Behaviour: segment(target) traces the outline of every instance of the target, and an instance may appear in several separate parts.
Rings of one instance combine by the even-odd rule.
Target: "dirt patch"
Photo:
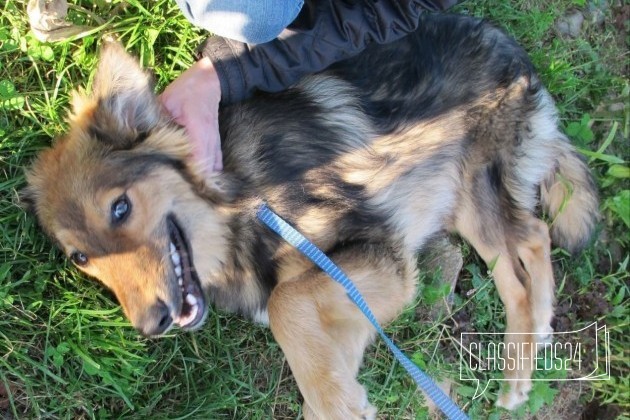
[[[615,405],[601,405],[599,401],[594,400],[587,404],[581,416],[582,420],[598,419],[601,420],[610,420],[617,419],[622,413],[623,415],[621,408]]]
[[[537,414],[528,418],[534,420],[580,419],[584,413],[583,404],[580,400],[581,395],[585,392],[583,382],[575,381],[568,381],[570,382],[558,383],[558,393],[555,398],[553,404],[543,406]]]
[[[11,386],[9,386],[9,390],[3,383],[0,382],[0,418],[7,420],[13,418],[10,411],[10,395],[14,395],[15,389]]]
[[[5,386],[4,384],[0,384],[0,410],[7,410],[9,407],[9,391]]]
[[[599,318],[613,309],[606,297],[607,287],[601,280],[595,278],[586,292],[579,294],[575,282],[568,281],[565,285],[565,290],[563,291],[564,299],[558,302],[555,312],[555,318],[552,324],[555,331],[569,331],[573,330],[575,326],[582,322],[588,322]]]
[[[613,8],[613,23],[616,29],[621,33],[627,33],[629,28],[630,16],[630,5],[626,4],[618,5]]]

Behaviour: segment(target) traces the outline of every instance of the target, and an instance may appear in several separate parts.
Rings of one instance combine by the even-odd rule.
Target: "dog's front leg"
[[[364,348],[373,334],[369,325],[361,319],[361,314],[352,307],[341,287],[324,278],[312,278],[280,284],[274,291],[269,302],[269,315],[271,330],[282,348],[304,398],[303,410],[305,419],[374,419],[375,410],[368,404],[366,391],[355,379]],[[349,315],[344,319],[344,312]]]
[[[364,349],[376,332],[364,316],[347,297],[344,289],[318,270],[314,269],[296,279],[279,284],[274,290],[270,298],[268,307],[271,331],[283,350],[305,400],[303,410],[305,419],[375,419],[376,410],[369,404],[365,389],[357,382],[356,377],[363,355]],[[351,277],[378,319],[383,323],[391,321],[414,295],[415,287],[415,268],[408,269],[403,259],[391,260],[378,253],[369,252],[370,255],[351,253],[334,256],[342,269]]]

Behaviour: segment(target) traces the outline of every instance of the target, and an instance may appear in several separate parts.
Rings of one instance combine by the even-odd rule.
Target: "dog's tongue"
[[[186,296],[186,300],[182,307],[182,313],[179,318],[175,322],[181,327],[185,327],[194,322],[198,314],[199,310],[199,306],[196,302],[196,298],[191,294]],[[190,303],[193,298],[195,303]]]

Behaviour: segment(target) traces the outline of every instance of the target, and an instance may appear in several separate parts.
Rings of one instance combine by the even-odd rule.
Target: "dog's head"
[[[132,324],[145,335],[161,335],[173,325],[192,330],[202,325],[207,311],[203,284],[219,266],[225,249],[224,221],[216,202],[221,200],[219,191],[214,198],[189,162],[189,145],[183,130],[171,123],[154,94],[150,78],[118,44],[110,44],[103,49],[90,95],[75,94],[69,132],[41,154],[27,173],[28,186],[24,195],[45,231],[52,236],[75,265],[89,275],[98,279],[114,292]],[[203,250],[203,256],[196,255],[194,250]]]

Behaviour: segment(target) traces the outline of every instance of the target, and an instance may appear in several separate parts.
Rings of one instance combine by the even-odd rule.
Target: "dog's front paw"
[[[322,410],[317,414],[315,412],[306,402],[303,405],[303,415],[305,420],[338,420],[376,420],[377,409],[373,406],[365,399],[362,403],[354,406],[339,402],[335,404],[334,409]]]
[[[541,344],[536,348],[540,350],[540,349],[552,344],[553,340],[553,334],[554,330],[549,324],[545,324],[547,325],[536,328],[536,339],[538,344]]]
[[[360,419],[364,420],[374,420],[376,419],[377,409],[373,406],[370,404],[366,402],[366,403],[361,413]]]
[[[510,382],[509,390],[502,392],[497,401],[496,406],[504,408],[508,410],[513,410],[515,409],[528,400],[528,395],[532,387],[531,380],[520,380]]]

